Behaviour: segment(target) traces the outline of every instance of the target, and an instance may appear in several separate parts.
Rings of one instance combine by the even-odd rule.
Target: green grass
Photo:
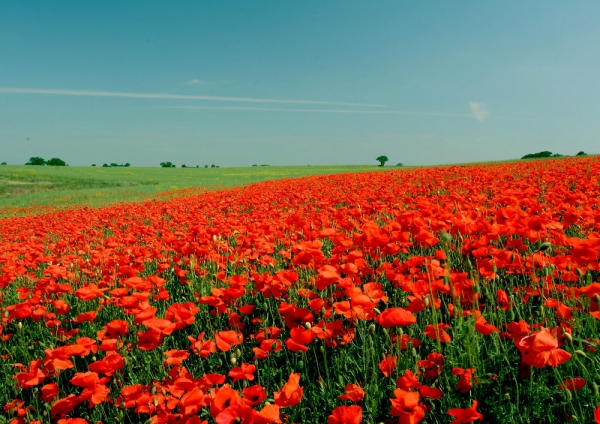
[[[162,168],[140,167],[61,167],[0,165],[0,217],[34,212],[46,208],[61,208],[77,205],[96,207],[121,202],[137,201],[150,199],[162,193],[193,187],[213,189],[230,187],[268,180],[300,177],[314,175],[396,169],[391,166],[381,168],[375,165],[351,166],[283,166],[223,168]]]

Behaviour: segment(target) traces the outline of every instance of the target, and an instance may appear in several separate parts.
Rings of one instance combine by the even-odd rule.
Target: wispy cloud
[[[386,106],[378,104],[372,104],[341,102],[313,100],[293,100],[232,97],[193,95],[164,94],[160,93],[140,93],[118,92],[53,89],[21,88],[0,87],[0,93],[38,94],[43,95],[78,96],[105,97],[155,99],[201,100],[233,102],[266,103],[291,104],[319,105],[342,106],[375,107],[380,108]]]
[[[204,80],[196,79],[194,78],[188,82],[188,84],[193,85],[208,85],[209,83],[208,81]]]
[[[469,118],[473,115],[467,114],[447,113],[425,112],[404,111],[392,110],[368,110],[346,109],[307,109],[285,108],[253,107],[232,106],[232,107],[222,106],[167,106],[164,108],[175,109],[202,110],[244,111],[261,111],[276,112],[299,113],[326,113],[349,114],[373,114],[396,115],[434,116],[445,117],[452,117]]]
[[[473,115],[477,120],[482,121],[486,119],[490,114],[488,107],[484,104],[479,102],[471,102],[469,103],[471,111]]]

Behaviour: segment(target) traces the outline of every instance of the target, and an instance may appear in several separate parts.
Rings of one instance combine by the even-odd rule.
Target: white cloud
[[[488,107],[484,104],[479,102],[471,102],[469,103],[471,111],[473,115],[477,120],[482,121],[487,118],[490,114]]]
[[[253,98],[192,95],[163,94],[159,93],[140,93],[118,92],[53,89],[19,88],[0,87],[0,93],[38,94],[51,95],[76,96],[109,97],[156,99],[204,100],[213,101],[240,102],[263,103],[298,104],[329,105],[342,106],[379,107],[385,107],[384,105],[326,101],[314,100],[294,100]]]
[[[189,81],[188,84],[195,85],[208,85],[209,83],[208,81],[197,79],[193,79]]]

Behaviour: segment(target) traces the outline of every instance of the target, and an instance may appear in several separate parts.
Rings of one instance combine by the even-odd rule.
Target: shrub
[[[536,153],[528,154],[527,154],[520,159],[527,159],[546,158],[551,157],[553,156],[552,152],[548,151],[544,151]]]
[[[29,161],[24,165],[31,165],[42,166],[46,165],[46,162],[43,158],[39,157],[31,157]]]
[[[7,165],[7,162],[2,162],[0,165]]]
[[[398,167],[402,167],[403,165],[403,163],[397,163],[396,166]]]
[[[587,156],[587,154],[583,151],[581,151],[577,153],[576,156]]]
[[[171,163],[173,162],[162,162],[161,161],[160,166],[164,168],[169,168],[177,166]]]

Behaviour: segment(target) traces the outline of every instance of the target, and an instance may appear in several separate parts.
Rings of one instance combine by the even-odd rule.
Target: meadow
[[[188,192],[225,188],[269,180],[349,172],[365,172],[382,170],[376,166],[266,166],[227,168],[174,168],[130,167],[76,167],[0,165],[0,217],[54,211],[78,205],[96,207],[115,203],[148,200],[156,197],[163,198],[175,192],[187,189]]]
[[[600,422],[600,261],[600,157],[585,157],[488,164],[404,169],[278,179],[224,189],[157,197],[149,185],[149,202],[123,202],[100,208],[81,207],[32,216],[12,216],[0,220],[0,374],[1,422],[77,424],[88,423],[316,423],[341,424],[380,423],[529,423]],[[122,169],[111,169],[116,182]],[[185,174],[189,169],[164,169]],[[266,167],[255,172],[275,172]]]

